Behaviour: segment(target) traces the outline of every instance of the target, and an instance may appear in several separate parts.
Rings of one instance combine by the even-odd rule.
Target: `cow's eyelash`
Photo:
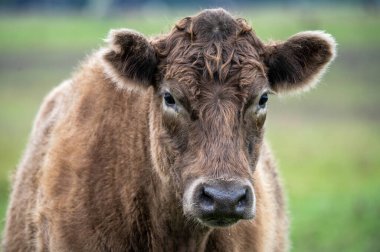
[[[192,113],[193,109],[190,105],[190,103],[187,99],[186,97],[179,93],[169,91],[169,89],[165,89],[159,93],[162,98],[167,92],[171,94],[175,101],[177,106],[179,106],[185,110],[190,114]]]

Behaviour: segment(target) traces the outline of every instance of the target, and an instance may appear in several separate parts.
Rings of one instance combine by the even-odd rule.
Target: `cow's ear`
[[[330,62],[335,58],[336,52],[336,42],[332,36],[321,31],[308,31],[296,34],[284,42],[266,45],[264,55],[264,61],[267,71],[267,76],[271,86],[272,90],[278,93],[294,92],[307,90],[316,85],[320,77],[322,76]]]
[[[110,30],[107,38],[108,46],[103,52],[103,57],[105,64],[105,72],[116,84],[118,88],[125,89],[132,89],[144,87],[148,87],[149,85],[153,85],[155,72],[157,67],[157,59],[155,51],[147,39],[142,35],[137,32],[127,29]]]

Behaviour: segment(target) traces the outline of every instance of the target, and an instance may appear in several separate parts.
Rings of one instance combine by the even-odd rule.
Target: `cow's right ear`
[[[115,82],[117,87],[121,89],[134,89],[153,85],[154,81],[154,77],[157,67],[157,59],[155,51],[147,39],[141,34],[132,30],[126,29],[110,30],[107,38],[108,46],[103,53],[104,65],[106,74]]]

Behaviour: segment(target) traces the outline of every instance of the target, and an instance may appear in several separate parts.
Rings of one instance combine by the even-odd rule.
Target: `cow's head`
[[[331,36],[320,31],[298,33],[284,42],[263,44],[243,19],[235,19],[222,9],[204,11],[197,15],[180,20],[169,34],[149,41],[138,33],[128,30],[118,30],[110,32],[109,41],[110,45],[105,54],[106,70],[120,89],[143,89],[152,85],[156,96],[153,101],[153,108],[159,125],[154,130],[157,142],[154,147],[157,172],[170,179],[169,185],[173,186],[172,191],[179,192],[177,198],[183,205],[184,214],[209,226],[228,226],[242,219],[252,219],[255,215],[255,194],[253,176],[263,140],[263,134],[269,94],[286,93],[308,89],[314,85],[335,55],[335,42]]]

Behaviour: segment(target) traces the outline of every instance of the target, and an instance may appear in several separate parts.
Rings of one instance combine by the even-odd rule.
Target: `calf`
[[[243,18],[234,18],[223,9],[212,9],[180,20],[169,33],[149,40],[139,33],[127,29],[113,30],[109,33],[107,46],[88,58],[70,80],[64,82],[47,96],[36,119],[27,150],[15,175],[3,242],[4,251],[284,251],[288,250],[288,222],[282,189],[271,153],[263,138],[268,98],[269,94],[296,92],[313,87],[335,55],[335,42],[331,36],[319,31],[298,33],[284,42],[263,44]]]

